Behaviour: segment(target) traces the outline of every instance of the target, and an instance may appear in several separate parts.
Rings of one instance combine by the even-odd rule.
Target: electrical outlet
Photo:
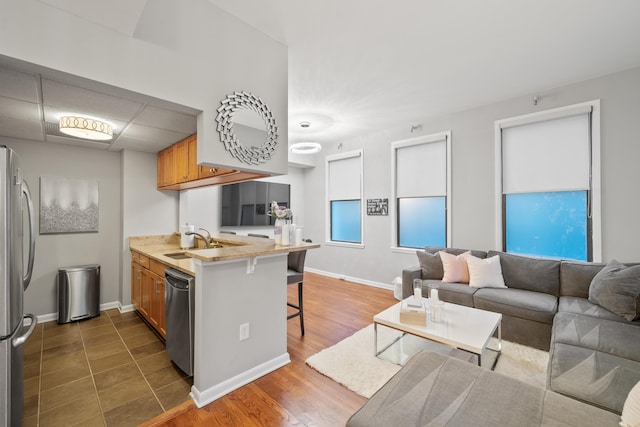
[[[250,336],[250,332],[249,323],[245,323],[245,324],[240,325],[239,334],[239,340],[242,341],[248,339]]]

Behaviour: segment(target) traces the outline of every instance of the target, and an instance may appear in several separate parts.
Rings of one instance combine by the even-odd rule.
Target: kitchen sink
[[[190,257],[184,252],[179,252],[175,253],[169,253],[163,255],[176,260],[178,260],[188,259],[192,257]]]

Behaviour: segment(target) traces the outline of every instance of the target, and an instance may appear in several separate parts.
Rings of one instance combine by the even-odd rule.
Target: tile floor
[[[134,426],[176,406],[188,399],[192,378],[188,377],[173,364],[167,354],[163,343],[134,312],[121,313],[116,309],[111,309],[92,319],[60,325],[56,321],[39,324],[25,344],[24,353],[25,400],[23,426],[119,426]]]

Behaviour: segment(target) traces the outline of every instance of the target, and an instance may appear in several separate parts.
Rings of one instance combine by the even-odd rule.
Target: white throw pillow
[[[472,256],[467,256],[467,261],[469,272],[469,286],[477,288],[489,287],[494,288],[506,288],[502,274],[499,254],[492,257],[483,259]]]
[[[625,401],[622,412],[621,417],[621,422],[618,424],[623,427],[640,427],[640,381],[631,389]]]

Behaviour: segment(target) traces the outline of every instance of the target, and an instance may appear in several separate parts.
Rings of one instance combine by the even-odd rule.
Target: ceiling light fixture
[[[305,128],[309,128],[311,125],[312,124],[308,121],[302,121],[299,123],[300,127]]]
[[[85,139],[102,141],[111,140],[113,137],[113,130],[110,124],[94,119],[76,116],[64,116],[59,118],[59,130],[63,133],[72,136]]]
[[[295,143],[290,146],[290,151],[296,154],[313,154],[317,153],[321,151],[321,144],[314,142],[298,142],[300,143]]]

